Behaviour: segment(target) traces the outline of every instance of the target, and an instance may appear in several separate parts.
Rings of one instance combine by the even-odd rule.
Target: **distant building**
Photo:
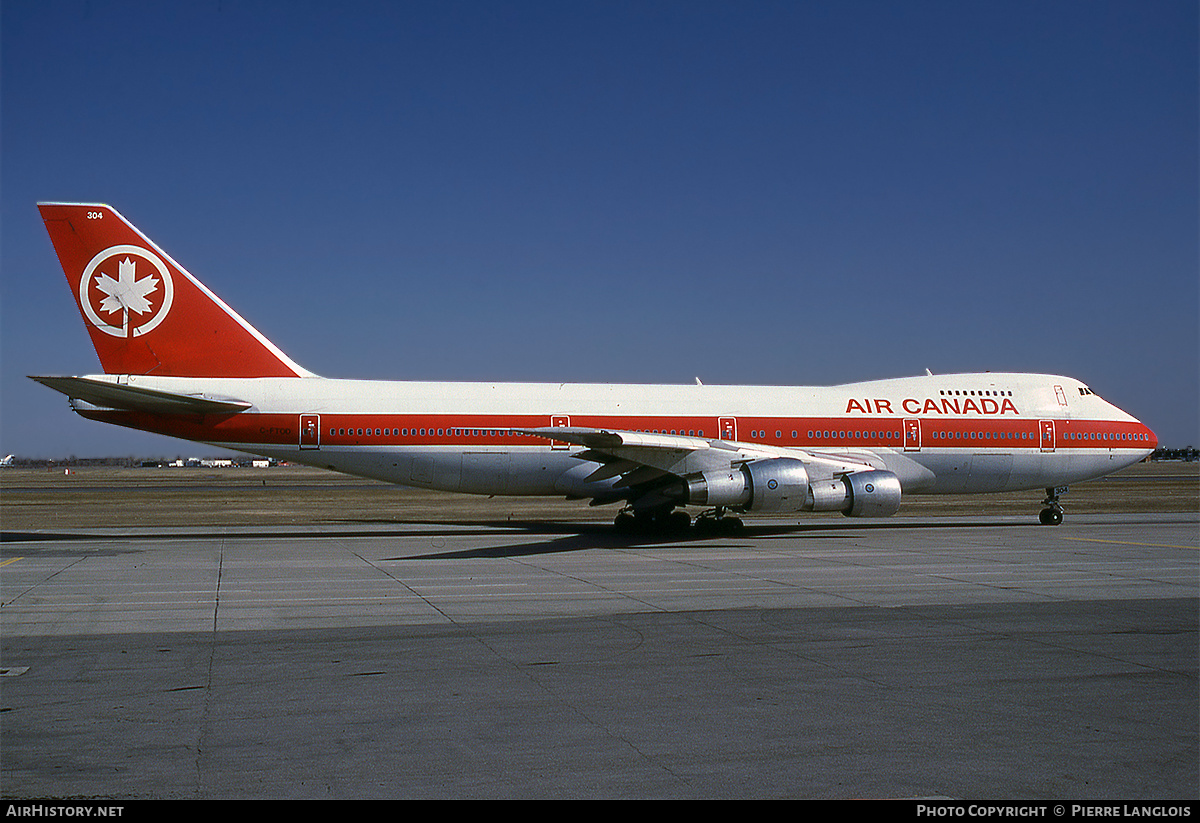
[[[1167,460],[1179,460],[1190,462],[1200,460],[1200,450],[1190,446],[1185,448],[1162,448],[1158,449],[1151,455],[1151,459],[1156,461]]]

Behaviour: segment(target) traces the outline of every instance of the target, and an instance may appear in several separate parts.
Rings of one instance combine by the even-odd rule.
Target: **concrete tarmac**
[[[151,798],[830,798],[935,797],[1000,800],[1197,799],[1198,787],[1198,519],[1195,513],[1080,514],[1059,527],[1038,526],[1031,514],[941,518],[753,520],[736,536],[689,539],[621,535],[604,522],[318,522],[304,525],[34,529],[6,532],[1,571],[0,790],[6,797]]]

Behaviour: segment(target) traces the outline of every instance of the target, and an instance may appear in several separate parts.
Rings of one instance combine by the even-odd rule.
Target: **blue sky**
[[[306,2],[5,0],[0,10],[0,455],[189,455],[205,449],[77,418],[61,397],[24,376],[100,370],[34,204],[41,199],[112,204],[307,369],[330,376],[394,379],[827,384],[941,371],[1036,371],[1072,375],[1152,426],[1165,445],[1200,445],[1200,330],[1197,5],[1193,2],[921,2]]]

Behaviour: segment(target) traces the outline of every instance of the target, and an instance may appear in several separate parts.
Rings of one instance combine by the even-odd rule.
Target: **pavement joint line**
[[[1200,547],[1194,546],[1128,541],[1109,540],[1094,538],[1072,537],[1065,537],[1062,539],[1074,541],[1108,544],[1180,549],[1191,550],[1198,550]]]

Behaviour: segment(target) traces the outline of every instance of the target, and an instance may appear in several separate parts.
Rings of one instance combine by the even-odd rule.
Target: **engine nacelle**
[[[901,498],[900,481],[894,473],[882,470],[866,471],[826,480],[810,481],[803,461],[787,458],[775,458],[756,461],[726,470],[700,472],[681,477],[681,482],[665,491],[682,505],[714,506],[750,512],[840,511],[852,517],[889,517],[898,510]]]
[[[739,508],[751,500],[751,488],[742,469],[732,467],[727,470],[699,472],[682,477],[682,483],[668,488],[667,492],[668,496],[675,498],[683,505],[718,506],[729,508]]]
[[[745,511],[792,512],[804,510],[808,499],[809,478],[804,462],[786,457],[756,461],[726,470],[700,472],[682,477],[682,484],[668,492],[686,505],[717,506]]]
[[[845,475],[842,479],[849,489],[850,505],[842,511],[846,516],[859,517],[887,517],[893,515],[898,511],[901,501],[901,486],[899,478],[893,472],[882,470],[874,470]]]
[[[817,481],[811,485],[808,511],[840,511],[847,516],[858,517],[884,517],[894,515],[899,508],[901,500],[901,485],[898,477],[892,471],[874,470],[849,474],[833,479]]]
[[[745,511],[788,512],[803,511],[807,502],[809,479],[807,469],[802,461],[788,458],[777,458],[751,462],[744,465],[742,471],[749,479],[751,497]]]

